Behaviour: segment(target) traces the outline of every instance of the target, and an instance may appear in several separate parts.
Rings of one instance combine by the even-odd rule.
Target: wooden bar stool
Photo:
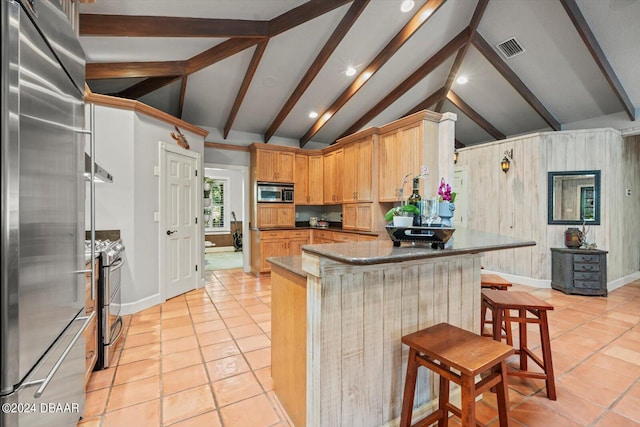
[[[476,426],[475,411],[475,397],[491,387],[496,387],[500,427],[509,426],[509,407],[505,359],[514,353],[513,348],[445,323],[441,323],[402,337],[402,342],[409,347],[409,353],[402,407],[400,427],[411,427],[417,371],[420,366],[426,367],[439,375],[439,404],[437,410],[418,422],[413,426],[427,426],[438,421],[438,427],[447,426],[448,413],[451,412],[461,418],[463,427]],[[461,386],[461,408],[454,407],[449,401],[450,380]],[[476,383],[475,376],[490,370],[488,375]]]
[[[485,273],[481,273],[481,289],[493,289],[506,291],[513,284],[497,274]],[[492,320],[487,320],[486,316],[487,314],[487,310],[486,306],[482,305],[481,310],[481,328],[483,336],[493,336],[493,334],[488,334],[484,333],[485,325],[492,324]],[[506,339],[508,345],[513,345],[512,332],[510,324],[507,322],[503,322],[503,329],[504,333],[502,337]]]
[[[547,396],[551,400],[556,400],[556,392],[548,325],[547,310],[553,310],[553,306],[527,292],[506,292],[495,290],[482,290],[482,305],[492,312],[494,340],[499,341],[504,338],[501,333],[501,325],[505,322],[519,322],[519,346],[515,353],[520,355],[520,371],[509,370],[508,375],[545,379]],[[542,352],[542,360],[528,348],[527,339],[527,323],[539,324]],[[543,373],[528,371],[528,358],[532,359],[542,369]],[[517,310],[519,314],[515,317],[511,316],[510,310]],[[526,315],[530,313],[533,317]]]
[[[481,285],[482,289],[490,289],[507,290],[513,284],[500,276],[496,274],[485,273],[481,273]]]

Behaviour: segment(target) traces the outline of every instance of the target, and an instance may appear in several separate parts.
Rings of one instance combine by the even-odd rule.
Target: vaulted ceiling
[[[273,142],[280,138],[296,139],[302,147],[310,141],[329,144],[337,138],[371,126],[379,126],[421,109],[457,113],[456,138],[458,145],[472,145],[539,130],[609,126],[621,129],[638,127],[640,96],[640,0],[415,0],[411,11],[402,13],[400,0],[97,0],[80,6],[80,38],[87,56],[87,82],[93,92],[136,99],[194,124],[214,131],[207,140],[232,141],[241,133],[256,134],[256,141]],[[509,58],[496,46],[514,37],[522,52]],[[352,77],[344,73],[349,65],[357,71]],[[467,83],[457,82],[458,77],[466,77]],[[318,116],[310,119],[309,112],[316,111]]]

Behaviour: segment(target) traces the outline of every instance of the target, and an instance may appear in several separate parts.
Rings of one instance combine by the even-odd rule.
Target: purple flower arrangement
[[[450,185],[446,183],[446,181],[442,177],[438,191],[439,196],[440,196],[439,200],[440,202],[445,201],[451,202],[451,203],[455,202],[455,199],[457,194],[454,192],[452,192],[452,189]]]

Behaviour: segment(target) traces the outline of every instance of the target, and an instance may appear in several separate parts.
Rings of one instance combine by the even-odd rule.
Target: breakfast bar
[[[295,426],[378,426],[390,424],[400,416],[407,352],[400,342],[403,335],[443,322],[479,333],[481,296],[480,279],[481,260],[483,252],[533,246],[536,242],[459,228],[443,249],[432,249],[430,245],[414,245],[405,243],[400,247],[394,247],[392,241],[381,241],[310,245],[304,246],[302,256],[269,258],[272,265],[272,376],[277,397]],[[437,386],[428,375],[420,371],[415,398],[415,418],[430,410],[437,396]]]

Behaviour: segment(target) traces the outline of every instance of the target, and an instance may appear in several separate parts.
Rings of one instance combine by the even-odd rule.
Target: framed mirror
[[[590,171],[576,171],[548,172],[548,224],[580,225],[584,223],[594,225],[600,225],[600,171],[595,169]]]

